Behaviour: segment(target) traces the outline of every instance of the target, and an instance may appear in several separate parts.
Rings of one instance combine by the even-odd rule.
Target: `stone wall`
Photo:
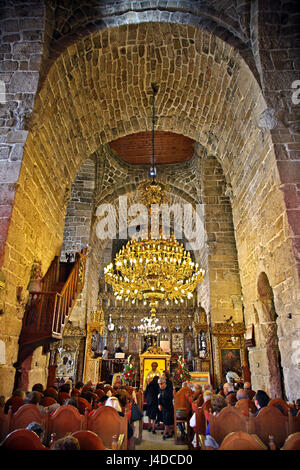
[[[247,325],[253,318],[253,304],[257,298],[256,285],[259,272],[266,272],[274,293],[280,347],[288,395],[292,399],[299,383],[295,370],[298,361],[296,351],[299,334],[299,282],[297,254],[298,187],[297,170],[299,133],[295,108],[287,105],[289,98],[287,87],[296,74],[286,74],[287,60],[275,61],[276,32],[270,19],[277,15],[269,15],[267,31],[271,38],[273,69],[269,74],[266,66],[268,58],[261,54],[260,59],[264,77],[264,95],[255,79],[255,67],[251,72],[239,53],[239,45],[247,43],[250,31],[247,25],[248,12],[239,10],[238,22],[227,24],[233,48],[218,37],[188,24],[168,23],[170,16],[160,23],[129,24],[96,32],[82,39],[75,35],[67,49],[61,46],[61,53],[42,81],[36,98],[24,155],[23,148],[27,131],[17,128],[17,122],[6,123],[1,135],[4,143],[3,184],[3,208],[7,226],[2,231],[2,248],[6,239],[5,253],[2,259],[6,285],[3,302],[4,314],[1,318],[1,327],[7,347],[8,367],[1,369],[1,379],[10,387],[13,363],[17,353],[17,343],[23,311],[15,299],[17,286],[26,291],[33,258],[41,258],[44,272],[61,248],[67,199],[74,179],[83,162],[103,145],[119,137],[132,133],[151,129],[151,83],[160,83],[157,99],[160,130],[181,133],[197,141],[220,162],[232,195],[232,208]],[[28,99],[31,104],[25,108],[31,112],[39,71],[18,70],[5,74],[14,108],[22,108]],[[5,62],[14,61],[11,57],[12,47],[21,40],[20,32],[28,15],[38,12],[40,22],[43,10],[14,2],[14,12],[9,1],[6,5],[4,27],[19,27],[11,39]],[[262,114],[274,101],[276,95],[282,98],[277,107],[283,110],[282,121],[289,124],[270,130],[260,122]],[[289,60],[297,71],[293,26],[291,30]],[[33,51],[32,65],[42,53],[41,34],[34,36],[40,48]],[[260,49],[269,40],[259,22]],[[16,86],[21,75],[25,88],[19,101]],[[14,148],[18,150],[19,160],[12,163],[9,159]],[[281,37],[283,42],[289,30],[283,28]],[[281,162],[291,156],[290,161],[276,165],[276,157]],[[161,15],[153,11],[147,20]],[[14,60],[21,61],[30,63],[31,57]],[[291,312],[293,317],[289,323],[285,316]],[[96,30],[108,25],[97,23]],[[133,14],[123,11],[127,20]],[[10,22],[12,14],[19,20]],[[284,183],[284,200],[280,187]],[[254,359],[251,366],[255,376]],[[272,137],[276,145],[274,154]]]

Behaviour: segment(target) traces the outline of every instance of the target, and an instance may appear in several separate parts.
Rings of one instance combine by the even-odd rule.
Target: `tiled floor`
[[[162,431],[156,430],[156,434],[153,434],[146,429],[144,429],[142,433],[142,439],[140,443],[135,445],[136,450],[188,450],[188,445],[175,444],[174,438],[169,438],[164,441],[162,438]],[[144,417],[144,422],[147,423],[147,417]]]
[[[155,435],[151,433],[146,430],[143,430],[141,443],[135,446],[136,450],[188,450],[188,445],[179,445],[175,444],[174,438],[170,438],[163,441],[161,432],[157,431]]]

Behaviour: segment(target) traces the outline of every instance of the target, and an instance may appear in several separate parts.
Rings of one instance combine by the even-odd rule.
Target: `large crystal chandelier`
[[[193,297],[193,293],[197,285],[203,280],[204,272],[197,263],[194,263],[189,252],[185,250],[184,246],[178,242],[173,234],[166,238],[161,230],[159,237],[154,238],[148,237],[141,239],[132,238],[119,252],[116,256],[114,262],[110,263],[104,270],[106,282],[111,285],[118,300],[123,300],[134,303],[143,300],[145,305],[150,305],[152,316],[155,316],[157,306],[159,301],[164,301],[168,305],[170,301],[177,304]],[[165,201],[166,184],[156,180],[156,170],[154,162],[154,124],[155,120],[154,99],[157,89],[152,85],[153,95],[152,166],[150,171],[151,181],[146,181],[141,184],[141,195],[144,203],[147,207],[151,217],[151,207],[155,204],[160,204]]]
[[[160,333],[162,326],[158,325],[158,321],[159,321],[157,317],[143,317],[141,320],[141,324],[137,327],[139,332],[143,334],[144,335],[148,335]]]

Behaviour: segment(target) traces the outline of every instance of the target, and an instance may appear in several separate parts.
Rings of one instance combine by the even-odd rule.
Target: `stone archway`
[[[284,275],[283,267],[292,271],[286,291],[295,292],[298,286],[295,259],[291,251],[291,241],[285,235],[289,230],[270,133],[266,131],[263,135],[258,124],[260,115],[265,110],[265,102],[258,83],[238,51],[210,33],[192,26],[164,23],[141,23],[106,29],[79,40],[63,51],[53,64],[36,97],[31,129],[27,138],[9,230],[3,267],[9,284],[6,296],[6,310],[13,319],[15,315],[15,292],[17,287],[26,288],[32,261],[36,257],[41,258],[44,272],[61,247],[67,196],[74,178],[82,163],[102,145],[122,136],[151,128],[150,84],[155,81],[161,84],[158,100],[159,128],[188,136],[201,143],[222,165],[225,178],[230,187],[234,225],[242,286],[247,291],[255,283],[254,274],[260,254],[256,248],[262,243],[266,265],[273,264],[278,282]],[[17,342],[19,323],[6,332]],[[246,294],[245,315],[248,315],[250,300]],[[281,253],[284,253],[285,262],[281,263]],[[274,297],[278,303],[279,294]],[[296,293],[293,299],[296,306]]]
[[[258,278],[257,287],[258,297],[257,308],[259,319],[259,327],[261,331],[261,336],[262,346],[267,359],[267,370],[266,372],[268,375],[267,379],[269,392],[272,398],[281,398],[285,396],[282,369],[279,349],[278,345],[277,326],[276,321],[277,315],[275,309],[273,292],[267,276],[265,272],[261,272]]]

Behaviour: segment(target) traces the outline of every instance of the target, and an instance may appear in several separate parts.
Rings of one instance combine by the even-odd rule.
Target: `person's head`
[[[74,397],[70,397],[70,398],[66,400],[66,401],[62,404],[67,405],[73,406],[79,410],[78,399],[79,398]]]
[[[159,380],[159,376],[155,376],[152,380],[153,385],[154,384],[157,384]]]
[[[164,378],[160,378],[158,381],[158,383],[161,390],[162,388],[162,390],[166,388],[166,379]]]
[[[211,402],[211,408],[213,413],[215,414],[219,414],[221,410],[227,406],[227,404],[224,398],[220,395],[216,395],[212,397]]]
[[[153,362],[151,365],[153,371],[157,371],[156,370],[158,366],[158,363],[157,362]]]
[[[247,390],[243,389],[239,389],[238,391],[237,389],[236,396],[237,400],[243,399],[247,399],[248,397],[248,395]]]
[[[266,392],[262,390],[258,390],[256,393],[254,398],[255,404],[257,408],[261,408],[267,406],[270,400],[270,399]]]
[[[111,407],[115,409],[119,412],[122,412],[122,409],[119,401],[117,397],[113,396],[112,396],[108,398],[105,403],[105,406],[107,406]]]
[[[75,388],[80,391],[81,391],[84,385],[85,384],[81,381],[77,381],[75,385]]]
[[[57,402],[58,395],[57,391],[54,388],[50,387],[46,389],[44,393],[44,397],[50,397],[56,400]]]
[[[227,383],[224,384],[223,387],[224,394],[226,395],[231,392],[234,392],[234,388],[233,384],[227,382]]]
[[[107,346],[104,346],[104,350],[107,350]]]
[[[68,393],[70,393],[71,389],[70,383],[66,383],[62,384],[59,388],[59,392]]]
[[[68,435],[54,442],[52,446],[51,445],[50,450],[80,450],[80,445],[78,439],[70,435]]]
[[[128,399],[126,391],[121,391],[114,396],[118,399],[121,406],[124,409],[128,402]]]
[[[24,400],[24,404],[34,404],[38,405],[40,403],[42,396],[40,393],[41,392],[34,391],[33,392],[29,392],[26,396]]]
[[[203,394],[203,401],[205,402],[209,400],[211,400],[211,399],[213,395],[211,391],[210,390],[206,390]]]
[[[37,383],[33,385],[32,390],[33,391],[37,391],[43,394],[44,392],[44,388],[42,384],[41,383]]]
[[[299,409],[300,409],[300,398],[296,400],[296,408]]]
[[[12,394],[12,396],[15,396],[20,397],[24,399],[26,395],[26,392],[23,390],[19,388],[17,389],[15,389]]]
[[[211,391],[212,390],[212,386],[209,384],[204,384],[203,386],[203,390],[206,391],[207,390]]]
[[[81,397],[88,401],[91,405],[92,404],[94,399],[96,398],[93,392],[88,390],[89,391],[83,392],[81,393]]]
[[[98,401],[98,403],[105,404],[108,398],[109,398],[108,395],[104,394],[106,395],[102,395]]]
[[[36,434],[37,434],[41,441],[43,441],[44,435],[45,430],[44,429],[39,423],[36,422],[32,422],[25,428],[32,431]]]
[[[251,385],[250,382],[244,382],[244,389],[250,390],[251,389]]]
[[[165,370],[164,372],[163,370],[162,377],[165,378],[166,380],[170,380],[170,375],[169,371]]]

